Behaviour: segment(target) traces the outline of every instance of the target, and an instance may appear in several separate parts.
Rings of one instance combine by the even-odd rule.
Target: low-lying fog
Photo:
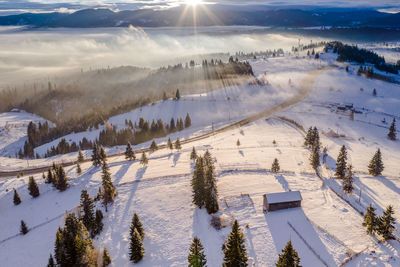
[[[132,27],[128,28],[65,29],[27,29],[15,27],[0,27],[0,85],[12,85],[13,83],[30,82],[34,79],[42,78],[49,78],[83,70],[129,65],[153,68],[186,61],[193,55],[216,53],[234,53],[238,51],[249,52],[281,48],[288,51],[300,41],[304,44],[310,42],[309,38],[268,32],[268,28],[256,27],[210,27],[194,29],[182,28],[148,28],[144,29]],[[319,41],[316,37],[312,41]]]

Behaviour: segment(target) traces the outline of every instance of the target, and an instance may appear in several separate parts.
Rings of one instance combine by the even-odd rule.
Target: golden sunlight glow
[[[195,6],[202,3],[202,0],[185,0],[186,4],[189,5]]]

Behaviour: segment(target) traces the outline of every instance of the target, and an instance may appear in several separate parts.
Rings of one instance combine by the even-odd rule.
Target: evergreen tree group
[[[198,237],[194,237],[194,238],[191,245],[189,249],[188,262],[188,266],[191,267],[205,267],[207,262],[203,246]]]
[[[52,168],[48,168],[48,173],[45,182],[48,183],[52,183],[54,187],[60,191],[64,191],[69,187],[68,180],[64,168],[60,165],[56,164],[53,162]],[[78,164],[78,166],[80,170],[80,166]]]
[[[94,166],[100,166],[106,158],[106,154],[104,149],[103,146],[100,146],[100,148],[96,142],[93,147],[92,153],[92,157],[91,157],[93,165]]]
[[[132,161],[136,159],[135,153],[132,148],[130,143],[128,141],[128,143],[126,147],[125,154],[125,158],[128,160]]]
[[[103,225],[102,221],[103,217],[102,211],[97,209],[95,213],[95,206],[94,201],[89,195],[86,189],[82,190],[81,195],[80,206],[82,210],[81,214],[80,219],[85,226],[89,233],[92,238],[99,234],[102,231]]]
[[[157,144],[156,144],[155,140],[153,140],[150,146],[150,150],[153,152],[157,150],[158,148]]]
[[[315,142],[318,143],[318,147],[320,142],[319,137],[319,133],[317,128],[315,127],[310,127],[307,132],[306,137],[305,135],[305,140],[304,145],[309,148],[312,148]]]
[[[21,200],[18,193],[16,189],[14,187],[13,191],[14,191],[13,201],[14,205],[19,205],[21,202]]]
[[[291,241],[289,241],[286,245],[282,252],[279,256],[278,262],[276,264],[277,267],[301,267],[300,264],[300,259],[297,252],[294,248]]]
[[[280,167],[279,162],[277,158],[275,158],[272,164],[271,169],[272,172],[276,173],[280,171]]]
[[[396,122],[395,118],[394,118],[390,127],[389,130],[388,136],[390,140],[396,140]]]
[[[378,149],[371,160],[369,165],[368,166],[369,174],[374,176],[378,176],[381,175],[383,170],[384,170],[384,166],[382,161],[382,157],[380,149]]]
[[[39,196],[40,194],[38,186],[33,176],[30,176],[29,179],[28,186],[29,194],[33,197],[35,198]]]
[[[233,224],[231,233],[229,235],[227,242],[224,244],[223,249],[224,254],[223,265],[225,267],[235,267],[248,266],[248,259],[247,252],[245,246],[245,240],[243,232],[241,230],[237,220],[235,220]]]
[[[344,179],[346,174],[347,164],[347,154],[346,147],[343,145],[341,148],[337,159],[335,176],[339,179]]]
[[[207,150],[203,157],[199,156],[197,157],[193,177],[191,183],[193,194],[193,203],[200,208],[204,206],[207,210],[209,214],[215,213],[219,210],[218,199],[218,195],[216,183],[214,162],[209,151]]]
[[[132,219],[131,225],[130,228],[130,240],[129,255],[130,261],[136,263],[142,260],[143,256],[144,256],[145,250],[143,246],[143,242],[142,242],[144,235],[142,224],[140,221],[139,216],[135,213]]]
[[[382,216],[377,216],[375,212],[376,210],[371,204],[367,209],[364,219],[363,224],[364,228],[365,227],[368,234],[374,234],[376,233],[382,236],[386,240],[390,239],[394,239],[393,233],[395,230],[395,221],[393,207],[390,205],[387,207]]]

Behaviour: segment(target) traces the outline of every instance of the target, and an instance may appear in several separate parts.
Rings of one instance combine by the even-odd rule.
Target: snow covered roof
[[[294,201],[298,201],[302,200],[302,199],[300,191],[290,191],[286,192],[283,192],[266,194],[263,196],[267,199],[268,203],[268,204],[279,203],[290,202]]]

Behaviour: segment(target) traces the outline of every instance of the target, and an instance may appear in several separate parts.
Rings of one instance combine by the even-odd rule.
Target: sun
[[[189,5],[195,6],[202,3],[202,0],[185,0],[185,2],[188,6]]]

